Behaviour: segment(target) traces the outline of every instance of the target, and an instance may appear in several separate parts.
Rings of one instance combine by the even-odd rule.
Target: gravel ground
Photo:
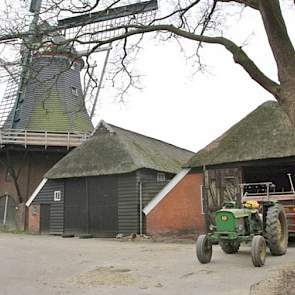
[[[207,294],[248,295],[253,284],[251,294],[266,294],[264,293],[252,293],[261,290],[265,291],[267,286],[271,286],[276,276],[283,273],[287,268],[294,270],[293,263],[295,263],[295,244],[290,246],[286,255],[279,257],[268,256],[265,267],[259,268],[253,267],[251,260],[249,247],[242,247],[238,255],[226,255],[215,245],[211,264],[203,265],[196,262],[194,244],[166,243],[156,243],[149,241],[119,241],[107,239],[65,239],[54,236],[39,236],[8,234],[0,233],[0,273],[1,295],[11,294],[24,295],[43,294],[41,295],[69,294],[74,295],[79,294],[146,295],[151,294],[156,295],[165,294],[174,295]],[[288,280],[292,280],[288,275],[283,277],[288,285]],[[272,293],[277,294],[293,294],[291,293]],[[268,295],[273,294],[267,291]]]

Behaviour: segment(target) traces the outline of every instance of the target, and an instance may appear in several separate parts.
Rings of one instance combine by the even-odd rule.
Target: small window
[[[54,191],[54,201],[60,201],[61,199],[61,191]]]
[[[165,174],[166,173],[157,173],[157,182],[165,182],[166,179]]]
[[[71,87],[72,94],[76,96],[78,96],[78,89],[75,87]]]

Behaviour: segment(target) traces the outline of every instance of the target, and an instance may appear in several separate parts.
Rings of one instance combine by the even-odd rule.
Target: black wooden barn
[[[101,121],[90,139],[74,150],[61,160],[46,174],[44,179],[26,204],[30,206],[29,219],[29,228],[31,232],[37,232],[55,234],[82,234],[87,233],[97,236],[112,236],[118,233],[126,234],[146,232],[142,213],[142,209],[169,181],[180,169],[182,165],[194,154],[188,151],[167,143],[114,126]]]

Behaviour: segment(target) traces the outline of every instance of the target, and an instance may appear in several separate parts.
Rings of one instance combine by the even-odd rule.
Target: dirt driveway
[[[267,257],[266,265],[262,268],[253,268],[248,247],[242,247],[238,255],[224,255],[216,245],[211,263],[206,265],[199,264],[195,258],[194,244],[154,243],[149,241],[131,242],[125,242],[103,239],[65,239],[53,236],[40,236],[5,234],[0,233],[0,295],[17,295],[38,294],[46,295],[61,294],[110,294],[114,295],[167,294],[171,295],[224,294],[230,295],[235,294],[249,294],[250,286],[274,273],[277,269],[295,262],[295,249],[294,245],[289,248],[287,255],[280,257]]]

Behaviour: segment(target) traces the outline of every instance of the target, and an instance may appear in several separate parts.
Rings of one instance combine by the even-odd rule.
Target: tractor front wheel
[[[196,254],[198,259],[200,263],[205,264],[210,262],[211,261],[212,253],[212,245],[210,241],[209,240],[207,235],[200,235],[197,240],[196,245]]]
[[[251,253],[252,261],[255,267],[260,267],[264,265],[266,256],[266,243],[264,237],[259,235],[253,236],[251,248]]]
[[[236,240],[232,241],[227,241],[221,240],[219,243],[223,251],[227,254],[234,254],[238,252],[239,251],[240,243],[237,241]]]
[[[288,242],[288,225],[286,216],[285,212],[283,208],[280,204],[276,204],[268,208],[267,212],[266,221],[266,225],[265,229],[266,233],[265,236],[267,239],[268,246],[272,255],[277,256],[285,254],[287,250]]]

